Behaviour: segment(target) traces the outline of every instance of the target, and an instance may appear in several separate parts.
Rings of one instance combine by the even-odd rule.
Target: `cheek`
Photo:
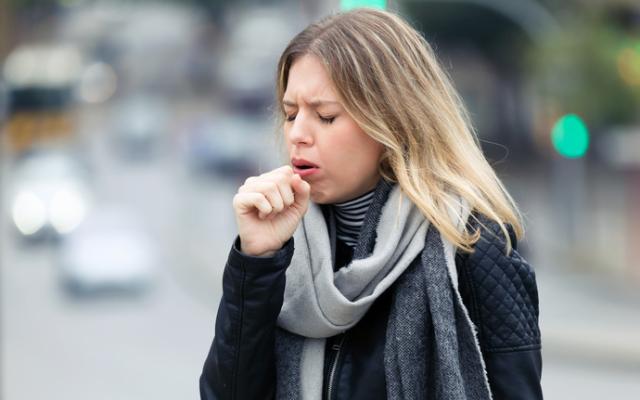
[[[367,171],[377,169],[377,165],[383,149],[383,146],[368,136],[356,126],[355,131],[353,127],[346,127],[335,132],[327,141],[325,148],[326,160],[332,164],[332,169],[335,173],[344,174],[348,171],[356,170],[366,174]]]
[[[288,128],[286,123],[282,126],[283,142],[287,147],[290,145],[289,134],[289,128]]]

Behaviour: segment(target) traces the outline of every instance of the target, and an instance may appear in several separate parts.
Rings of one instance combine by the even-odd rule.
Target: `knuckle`
[[[282,187],[289,187],[291,183],[291,177],[293,176],[285,173],[283,173],[282,172],[278,174],[278,182],[281,186]]]
[[[242,198],[241,194],[235,194],[232,201],[233,206],[236,208],[241,205],[242,199]]]
[[[262,199],[262,203],[268,211],[272,211],[274,207],[273,206],[267,199],[263,198]]]
[[[286,165],[272,170],[269,174],[275,178],[279,178],[281,179],[289,176],[293,174],[293,170],[290,166]]]
[[[270,181],[265,183],[265,190],[267,191],[271,194],[275,194],[277,191],[277,184],[274,182]]]
[[[259,201],[263,203],[263,204],[267,204],[269,205],[271,204],[267,196],[263,193],[259,193]]]

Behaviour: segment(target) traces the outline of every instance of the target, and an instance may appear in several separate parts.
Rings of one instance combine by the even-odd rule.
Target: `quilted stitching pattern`
[[[481,218],[482,222],[493,234],[482,228],[481,239],[475,244],[475,250],[469,257],[467,266],[471,276],[472,288],[479,314],[479,339],[487,351],[505,351],[540,347],[540,333],[538,325],[538,296],[534,271],[515,249],[507,256],[504,252],[504,238],[498,224]]]

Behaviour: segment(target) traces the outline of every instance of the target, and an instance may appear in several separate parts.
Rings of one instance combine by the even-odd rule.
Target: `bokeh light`
[[[634,86],[640,86],[640,43],[635,46],[626,47],[620,51],[617,60],[617,65],[620,76],[627,85]]]
[[[551,136],[554,147],[560,154],[568,158],[578,158],[584,156],[589,146],[589,133],[586,125],[580,117],[574,114],[569,114],[561,117],[552,128]]]

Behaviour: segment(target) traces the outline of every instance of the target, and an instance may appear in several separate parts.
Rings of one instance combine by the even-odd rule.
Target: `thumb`
[[[310,194],[310,184],[302,179],[298,174],[295,174],[292,181],[292,187],[294,191],[294,204],[302,208],[306,207],[309,200]]]

